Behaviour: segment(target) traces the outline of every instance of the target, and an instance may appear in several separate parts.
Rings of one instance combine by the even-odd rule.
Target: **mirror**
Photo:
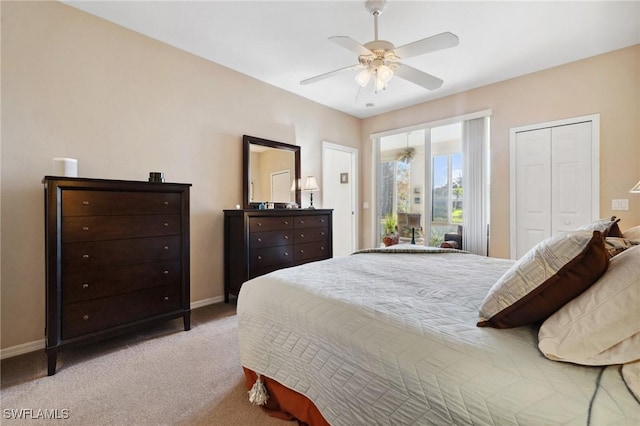
[[[248,209],[255,208],[261,203],[273,202],[275,208],[285,208],[288,203],[295,202],[300,206],[301,198],[301,189],[299,184],[295,187],[294,182],[300,182],[300,150],[299,146],[243,135],[243,163],[244,175],[243,179],[244,207]]]

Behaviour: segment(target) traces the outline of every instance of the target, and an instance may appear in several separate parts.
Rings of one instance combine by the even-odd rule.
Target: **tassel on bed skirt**
[[[256,381],[248,392],[250,402],[255,405],[265,405],[269,397],[268,393],[265,386],[261,380],[261,375],[260,377],[259,373]]]

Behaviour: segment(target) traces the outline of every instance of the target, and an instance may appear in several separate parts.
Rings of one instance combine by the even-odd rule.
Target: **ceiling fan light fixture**
[[[380,79],[386,85],[387,82],[390,81],[393,76],[393,70],[389,67],[383,64],[376,67],[376,75],[377,79]]]
[[[431,52],[457,46],[459,41],[457,36],[449,32],[445,32],[420,40],[415,41],[396,48],[392,42],[378,39],[378,17],[386,4],[386,0],[367,0],[365,6],[374,17],[374,40],[363,45],[348,36],[335,36],[328,38],[334,43],[358,55],[358,64],[332,71],[301,81],[300,84],[309,84],[348,71],[360,70],[354,79],[360,87],[366,87],[372,79],[375,92],[386,89],[390,80],[396,75],[402,80],[406,80],[428,90],[435,90],[442,86],[443,80],[424,72],[401,63],[400,59],[421,55]]]
[[[365,68],[359,73],[355,76],[355,81],[362,87],[366,87],[369,82],[371,78],[371,73],[369,69]]]

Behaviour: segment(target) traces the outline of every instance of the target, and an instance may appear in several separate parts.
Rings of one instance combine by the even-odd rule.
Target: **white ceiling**
[[[360,89],[353,79],[355,72],[343,74],[309,85],[299,85],[301,80],[357,63],[357,55],[329,41],[330,36],[339,35],[348,36],[363,44],[374,39],[372,17],[366,9],[364,0],[318,1],[86,1],[64,1],[72,6],[293,93],[360,118],[371,116],[636,44],[640,43],[640,1],[556,1],[496,2],[474,1],[412,1],[390,0],[379,19],[379,37],[399,46],[446,31],[456,34],[461,42],[457,47],[403,60],[409,65],[443,79],[444,83],[440,89],[429,91],[399,78],[392,79],[387,90],[376,94]]]

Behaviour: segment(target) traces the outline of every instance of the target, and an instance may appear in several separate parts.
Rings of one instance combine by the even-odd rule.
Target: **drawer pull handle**
[[[304,250],[302,249],[300,249],[300,253],[303,254],[304,252]]]
[[[167,206],[169,205],[169,202],[168,201],[164,201],[164,203],[163,204]]]
[[[262,256],[258,255],[257,258],[258,260],[262,260]]]
[[[263,225],[261,224],[263,223],[259,222],[258,221],[257,226],[261,227]]]
[[[304,220],[300,220],[299,222],[300,224],[304,224],[305,223]]]
[[[323,219],[321,219],[320,222],[323,223],[326,221]]]
[[[290,223],[288,221],[284,221],[284,224],[287,225]]]
[[[84,205],[88,205],[91,203],[88,201],[82,201],[82,204]]]
[[[262,239],[261,238],[257,238],[257,242],[262,242]]]
[[[325,249],[325,247],[323,246],[321,246],[321,250],[324,251]]]
[[[321,232],[321,236],[324,236],[325,234],[325,232]]]
[[[284,252],[284,253],[285,256],[289,256],[289,253],[288,252]]]
[[[300,238],[304,238],[304,234],[300,234]]]
[[[164,274],[166,275],[170,273],[169,272],[168,270],[164,270],[163,273]]]
[[[288,235],[285,235],[284,238],[286,240],[290,239],[289,238]]]
[[[165,296],[164,299],[164,301],[169,301],[169,297],[167,296]]]
[[[165,222],[164,225],[166,227],[170,226],[169,225],[168,222]]]
[[[89,231],[89,227],[87,226],[85,226],[81,229],[84,231]]]
[[[168,250],[169,248],[169,246],[164,246],[163,248],[164,250]]]
[[[83,257],[83,259],[89,259],[90,256],[87,254],[85,254],[81,257]]]
[[[85,321],[89,319],[89,315],[84,315],[83,317],[83,321],[84,319]]]
[[[82,286],[83,289],[87,289],[89,286],[90,285],[86,283],[85,282]]]

